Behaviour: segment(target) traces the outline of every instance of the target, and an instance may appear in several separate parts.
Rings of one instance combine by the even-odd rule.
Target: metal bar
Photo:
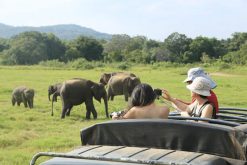
[[[80,155],[62,153],[46,152],[40,152],[36,154],[35,154],[30,162],[30,165],[35,165],[36,160],[40,157],[43,156],[57,157],[66,158],[82,159],[91,160],[111,161],[120,162],[131,163],[148,164],[166,165],[174,165],[172,164],[181,165],[190,165],[189,163],[185,163],[169,162],[165,162],[157,160],[153,160],[143,161],[130,158],[108,158],[100,156],[93,156],[87,157]]]
[[[247,118],[246,117],[234,116],[225,115],[221,114],[217,114],[217,117],[221,117],[229,119],[238,119],[244,121],[246,121],[247,123]]]
[[[234,114],[238,115],[247,116],[247,113],[244,113],[232,111],[227,110],[225,111],[219,111],[218,115],[219,114],[221,113],[226,114]]]
[[[174,116],[168,116],[168,119],[184,120],[189,120],[202,121],[206,121],[210,123],[221,124],[234,127],[237,126],[241,125],[238,123],[226,121],[217,119],[200,118],[198,117],[190,117]]]
[[[227,107],[220,107],[219,110],[230,110],[243,111],[247,112],[247,108],[241,108]]]

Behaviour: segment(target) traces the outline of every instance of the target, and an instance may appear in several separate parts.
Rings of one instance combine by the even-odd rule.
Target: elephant
[[[140,79],[138,77],[134,77],[123,75],[116,75],[111,77],[108,83],[108,101],[111,98],[112,101],[116,95],[124,95],[125,99],[125,101],[128,101],[128,97],[130,97],[132,92],[135,87],[136,86],[141,83]]]
[[[65,115],[69,116],[71,110],[73,106],[78,105],[85,103],[86,107],[86,119],[90,119],[91,111],[95,120],[96,118],[97,120],[97,113],[94,106],[93,102],[93,98],[94,98],[101,103],[101,98],[103,98],[105,106],[105,111],[107,119],[109,117],[108,112],[108,107],[107,94],[104,86],[105,85],[96,83],[90,80],[76,78],[78,79],[73,79],[65,81],[62,85],[60,91],[60,95],[62,102],[62,111],[61,118],[65,118]]]
[[[15,88],[12,93],[12,105],[14,106],[16,102],[19,107],[22,102],[23,102],[25,107],[29,107],[30,109],[33,108],[33,104],[34,94],[34,89],[31,89],[24,86],[20,86],[20,87]]]
[[[52,97],[52,109],[51,116],[53,116],[53,102],[57,102],[57,96],[60,96],[60,91],[62,84],[63,83],[56,83],[58,84],[50,85],[48,88],[48,98],[50,102],[51,100],[50,99],[50,95],[54,95]]]
[[[57,96],[60,96],[60,89],[62,85],[62,83],[56,83],[58,84],[50,85],[48,88],[48,97],[49,101],[51,101],[50,96],[53,95],[52,100],[53,101],[57,102]]]
[[[111,77],[115,75],[124,75],[134,77],[136,77],[136,75],[132,73],[122,72],[114,72],[110,73],[103,73],[100,78],[100,83],[105,84],[103,85],[107,85],[108,82]]]

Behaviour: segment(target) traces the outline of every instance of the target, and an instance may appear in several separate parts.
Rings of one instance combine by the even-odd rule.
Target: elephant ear
[[[129,93],[131,94],[134,88],[141,83],[139,78],[137,77],[128,77],[127,80]]]
[[[49,93],[53,93],[54,89],[55,90],[53,85],[50,85],[48,88]]]
[[[107,84],[111,76],[112,76],[111,73],[103,73],[100,79],[100,83],[104,84],[105,86]]]
[[[91,87],[92,94],[96,99],[97,97],[99,88],[97,84],[93,84]]]

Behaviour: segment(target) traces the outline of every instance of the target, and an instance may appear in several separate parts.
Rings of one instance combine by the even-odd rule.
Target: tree
[[[63,59],[63,57],[65,54],[66,48],[64,43],[62,43],[60,39],[53,34],[51,33],[47,34],[43,34],[44,38],[44,41],[47,47],[47,52],[48,60],[59,59],[59,60]]]
[[[4,50],[9,48],[8,40],[3,38],[0,38],[0,52],[2,52]]]
[[[37,32],[24,32],[12,38],[10,44],[10,49],[7,50],[5,56],[5,60],[10,61],[10,63],[23,65],[30,64],[36,64],[41,61],[49,59],[48,58],[47,51],[47,47],[44,41],[44,39],[41,33]]]
[[[164,44],[165,46],[174,57],[173,59],[177,59],[174,61],[180,61],[181,59],[181,58],[186,51],[188,51],[190,45],[192,41],[192,39],[186,37],[186,35],[177,33],[178,32],[175,32],[170,35],[164,40]]]
[[[209,38],[200,36],[198,37],[197,37],[193,40],[189,46],[190,46],[189,52],[191,52],[192,53],[188,53],[187,52],[186,57],[188,60],[187,62],[195,62],[200,61],[201,57],[203,54],[204,53],[208,54],[209,56],[213,56],[212,55],[214,51],[211,43]]]
[[[240,50],[231,52],[227,53],[229,54],[224,55],[222,59],[223,59],[223,61],[230,63],[240,64],[243,65],[247,64],[247,40],[244,45],[243,43],[240,47]]]
[[[72,42],[74,42],[73,45],[75,45],[76,49],[80,52],[80,57],[83,58],[84,58],[89,61],[96,60],[104,59],[103,58],[103,54],[102,56],[103,50],[103,46],[95,39],[87,37],[81,36],[79,37]]]
[[[104,44],[104,49],[105,59],[109,60],[112,59],[114,61],[122,61],[122,60],[124,56],[124,52],[125,52],[128,45],[131,39],[128,35],[122,34],[124,35],[113,35],[111,40]]]
[[[237,32],[232,34],[232,38],[228,39],[228,50],[231,51],[235,51],[239,50],[241,45],[245,43],[247,40],[247,34],[246,32],[244,33]]]

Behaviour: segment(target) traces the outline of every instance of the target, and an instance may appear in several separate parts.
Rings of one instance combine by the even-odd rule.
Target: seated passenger
[[[185,104],[178,100],[172,97],[171,96],[168,92],[167,90],[163,90],[162,93],[163,98],[164,98],[167,100],[172,102],[180,110],[184,112],[187,112],[188,116],[194,117],[209,118],[215,118],[216,116],[216,112],[213,107],[212,105],[206,97],[211,95],[210,92],[211,89],[209,80],[203,77],[198,77],[194,79],[194,80],[191,84],[187,85],[187,87],[191,92],[191,97],[195,99],[195,101],[189,105]]]
[[[168,117],[169,113],[169,108],[166,106],[159,106],[155,104],[156,95],[153,90],[151,86],[147,84],[138,84],[134,89],[131,95],[129,106],[123,115],[119,116],[115,115],[112,116],[112,119],[136,119],[153,118],[157,118],[155,119],[161,118],[165,119]]]
[[[208,101],[212,104],[217,114],[219,110],[218,100],[216,94],[211,90],[217,87],[216,83],[206,74],[208,73],[205,73],[203,69],[199,67],[195,68],[193,68],[189,69],[188,74],[187,72],[188,76],[184,81],[185,82],[188,84],[191,84],[196,77],[203,77],[210,81],[210,86],[211,88],[210,93],[211,95],[207,97]],[[183,102],[181,103],[189,104],[187,105],[192,104],[195,100],[192,96],[192,101],[189,103],[187,103],[177,98],[177,100]],[[181,113],[181,115],[185,114],[187,113]],[[175,108],[177,108],[176,106]]]

